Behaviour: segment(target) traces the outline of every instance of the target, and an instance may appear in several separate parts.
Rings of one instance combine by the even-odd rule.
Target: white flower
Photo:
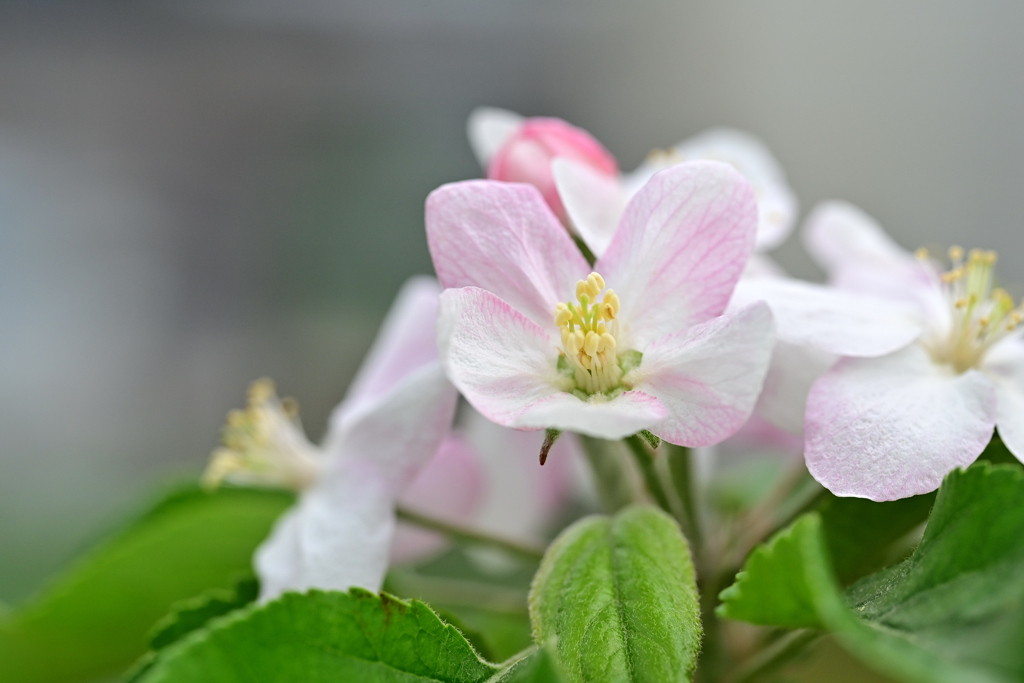
[[[399,294],[374,345],[342,403],[334,409],[322,447],[313,446],[304,436],[292,406],[277,399],[269,382],[257,382],[251,391],[248,409],[231,414],[224,434],[225,447],[216,452],[207,474],[207,482],[230,481],[285,486],[302,492],[296,505],[284,514],[255,555],[255,566],[261,582],[261,601],[271,600],[286,591],[301,591],[313,588],[345,590],[353,586],[379,591],[384,576],[395,530],[395,502],[430,463],[449,430],[456,403],[456,391],[445,378],[437,359],[435,326],[439,286],[429,278],[412,279]],[[457,443],[445,445],[436,466],[458,472],[466,468],[467,458]],[[468,486],[456,488],[443,498],[451,508],[464,508],[476,500],[477,492]]]

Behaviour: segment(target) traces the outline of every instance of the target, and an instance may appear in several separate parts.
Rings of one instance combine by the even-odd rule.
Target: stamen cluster
[[[619,298],[611,288],[600,295],[606,284],[599,273],[591,272],[586,279],[578,281],[576,288],[576,302],[558,303],[554,320],[561,332],[563,358],[567,360],[578,390],[588,395],[608,393],[619,387],[623,372],[619,365],[616,352],[618,328]]]
[[[223,446],[214,452],[202,480],[207,487],[215,487],[226,481],[240,484],[280,486],[294,490],[301,490],[311,485],[320,471],[314,448],[304,436],[298,418],[298,405],[292,398],[278,399],[272,380],[264,378],[253,382],[249,389],[247,407],[243,410],[233,410],[229,414],[221,435]]]
[[[998,258],[996,252],[972,249],[964,261],[964,250],[958,246],[952,246],[947,253],[953,267],[940,276],[951,307],[952,324],[947,337],[927,344],[932,355],[938,362],[948,363],[958,373],[977,367],[987,350],[1014,330],[1024,319],[1024,311],[1017,308],[1013,299],[1003,288],[993,287],[994,266]],[[927,251],[918,250],[918,258],[928,259]]]

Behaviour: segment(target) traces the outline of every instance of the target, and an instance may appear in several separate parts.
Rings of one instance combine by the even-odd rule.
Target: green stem
[[[668,468],[674,488],[682,508],[684,530],[698,554],[702,554],[703,546],[702,530],[697,507],[692,464],[692,452],[690,448],[668,444],[666,448]]]
[[[544,549],[536,546],[498,537],[487,533],[427,516],[401,507],[396,507],[396,515],[398,519],[427,530],[434,531],[445,535],[454,540],[470,544],[489,546],[532,561],[538,561],[544,557]]]
[[[804,651],[807,646],[822,636],[821,632],[809,630],[799,630],[786,635],[755,655],[727,679],[728,683],[745,683],[749,681],[762,680],[764,675],[776,670]]]
[[[618,443],[579,434],[579,440],[583,448],[594,477],[595,485],[601,505],[607,513],[612,514],[634,501],[634,495],[631,473],[627,469],[618,451],[619,447]]]
[[[672,510],[666,493],[655,468],[654,456],[647,447],[642,438],[635,434],[624,439],[634,457],[643,477],[647,490],[662,509],[672,515]]]

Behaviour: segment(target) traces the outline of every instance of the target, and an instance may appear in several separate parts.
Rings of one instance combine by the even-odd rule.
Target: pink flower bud
[[[595,138],[585,131],[557,118],[537,117],[527,119],[504,143],[491,160],[487,172],[488,179],[532,184],[539,189],[548,205],[563,223],[569,223],[566,211],[558,194],[551,170],[551,163],[555,157],[565,157],[584,164],[603,174],[617,177],[618,169],[616,160]]]

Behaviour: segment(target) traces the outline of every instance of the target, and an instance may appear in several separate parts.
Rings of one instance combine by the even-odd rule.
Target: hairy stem
[[[613,514],[635,500],[632,474],[622,460],[618,443],[579,434],[579,440],[585,452],[594,480],[600,502],[606,513]]]
[[[646,488],[659,507],[672,515],[672,510],[666,493],[655,468],[654,457],[641,437],[635,434],[624,439],[625,442],[633,455],[643,477]]]
[[[510,554],[533,561],[543,559],[544,549],[540,547],[503,538],[478,530],[441,520],[401,507],[396,507],[396,515],[398,519],[418,527],[443,534],[454,540],[468,544],[488,546],[502,550]]]

